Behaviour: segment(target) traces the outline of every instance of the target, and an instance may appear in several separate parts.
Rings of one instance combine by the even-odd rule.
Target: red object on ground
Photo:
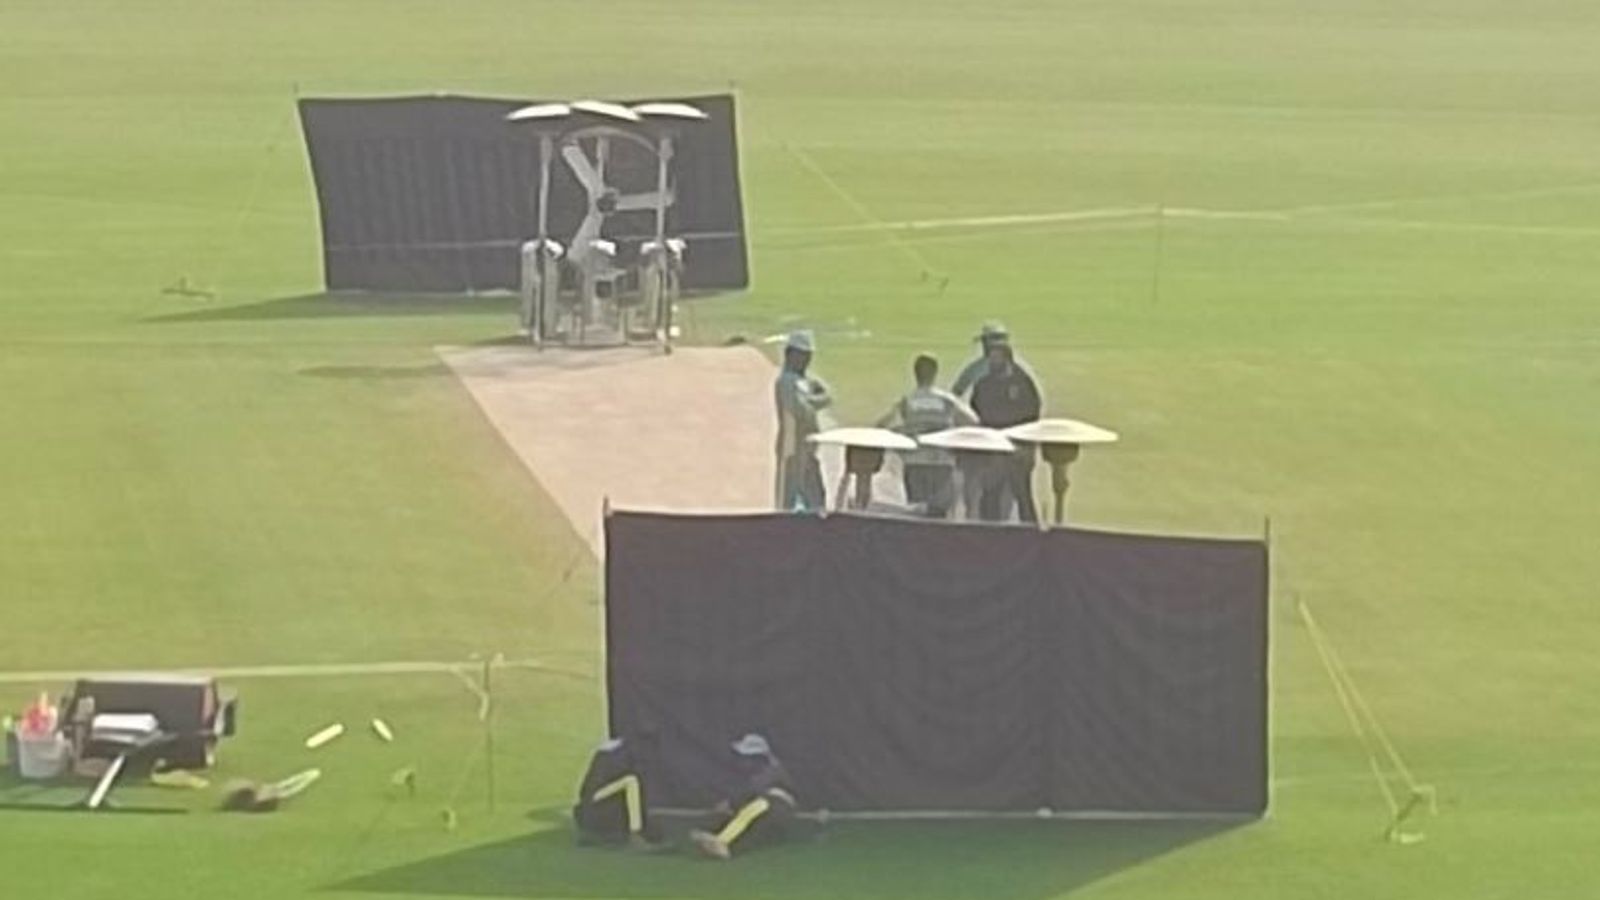
[[[41,737],[55,732],[58,721],[58,712],[46,694],[41,694],[36,701],[25,710],[20,723],[19,732],[22,736]]]

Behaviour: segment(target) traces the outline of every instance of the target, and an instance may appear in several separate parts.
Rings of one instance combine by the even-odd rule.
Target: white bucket
[[[65,771],[69,760],[68,742],[58,731],[43,736],[17,735],[19,771],[22,778],[33,780],[44,780],[56,778]]]

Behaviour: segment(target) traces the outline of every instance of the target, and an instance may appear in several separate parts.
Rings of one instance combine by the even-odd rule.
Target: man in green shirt
[[[899,400],[877,423],[879,427],[894,428],[901,433],[914,438],[954,427],[977,424],[977,418],[970,408],[952,393],[934,386],[938,371],[938,359],[928,354],[921,354],[914,360],[913,371],[916,387]],[[903,479],[907,502],[922,506],[930,517],[945,518],[954,504],[954,459],[948,451],[928,446],[901,453]]]

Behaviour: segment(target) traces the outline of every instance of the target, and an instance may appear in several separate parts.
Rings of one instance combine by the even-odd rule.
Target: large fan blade
[[[587,193],[592,203],[604,194],[606,188],[600,174],[593,166],[580,147],[570,144],[562,148],[561,153],[576,177]]]
[[[572,109],[567,104],[557,103],[549,103],[526,106],[507,115],[506,119],[513,122],[518,122],[534,120],[547,120],[563,118],[571,115]]]
[[[591,208],[572,239],[567,259],[577,262],[582,262],[592,253],[591,242],[599,237],[604,216],[598,209]]]
[[[657,192],[623,195],[616,198],[614,210],[621,211],[653,210],[661,206],[671,206],[674,200],[672,192],[663,193]]]
[[[609,102],[592,100],[579,100],[571,104],[571,109],[595,115],[631,122],[640,122],[639,114],[625,106]]]
[[[694,106],[685,103],[669,102],[651,102],[637,105],[631,108],[633,112],[649,117],[653,117],[688,120],[705,120],[710,118],[705,112]]]

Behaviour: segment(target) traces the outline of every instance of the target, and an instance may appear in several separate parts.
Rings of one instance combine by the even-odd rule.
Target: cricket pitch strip
[[[552,349],[502,345],[472,348],[443,347],[436,350],[509,445],[599,557],[603,547],[600,511],[607,500],[614,508],[689,513],[746,513],[771,511],[775,489],[774,452],[776,429],[772,384],[777,371],[767,358],[751,347],[711,348],[679,347],[669,356],[650,348]],[[840,477],[838,455],[825,447],[820,454],[830,493]]]

